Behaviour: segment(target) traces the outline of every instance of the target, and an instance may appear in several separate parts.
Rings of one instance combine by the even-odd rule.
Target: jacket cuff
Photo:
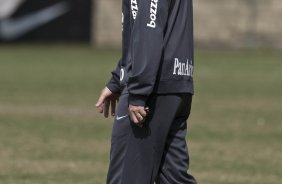
[[[107,87],[112,93],[119,94],[121,93],[121,89],[119,84],[117,84],[112,80],[111,80],[107,83],[106,87],[107,85]]]
[[[131,95],[130,93],[129,98],[129,104],[132,105],[137,106],[141,106],[145,107],[146,103],[148,97],[147,96],[139,95]]]

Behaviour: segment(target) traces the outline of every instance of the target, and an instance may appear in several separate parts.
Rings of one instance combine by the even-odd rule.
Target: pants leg
[[[191,99],[191,95],[153,95],[148,101],[148,105],[150,109],[150,112],[146,120],[145,125],[141,128],[133,124],[127,115],[128,101],[128,94],[123,94],[120,98],[117,110],[117,117],[114,122],[112,135],[111,154],[110,165],[107,180],[107,184],[151,184],[155,182],[156,177],[162,178],[160,174],[159,175],[161,162],[163,167],[167,162],[163,162],[161,158],[164,158],[164,150],[167,149],[172,127],[175,122],[182,118],[187,118],[190,110]],[[187,169],[186,165],[182,163],[175,163],[178,167]],[[185,160],[178,160],[181,161],[185,161],[187,155],[183,154]],[[185,111],[186,115],[182,115]]]
[[[167,139],[163,156],[156,182],[158,184],[196,184],[195,178],[187,172],[189,167],[189,157],[188,150],[185,138],[187,130],[187,123],[185,117],[181,117],[173,122],[173,123],[168,136]]]
[[[110,163],[107,178],[107,184],[122,184],[122,179],[124,163],[126,155],[128,144],[129,139],[131,135],[131,123],[129,118],[127,109],[128,107],[128,95],[126,94],[122,94],[119,99],[119,102],[116,111],[116,116],[114,120],[112,131],[111,144],[110,159]]]

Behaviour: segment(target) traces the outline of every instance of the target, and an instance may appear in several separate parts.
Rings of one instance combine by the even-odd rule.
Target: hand
[[[102,91],[100,96],[96,104],[96,107],[100,113],[104,113],[104,117],[106,117],[106,119],[109,115],[109,109],[111,105],[111,115],[114,116],[115,116],[116,103],[118,99],[119,96],[115,94],[113,94],[106,86]]]
[[[139,106],[129,105],[128,109],[129,115],[132,121],[137,125],[141,127],[143,126],[141,125],[145,122],[147,114],[147,113],[149,110],[149,108],[146,108],[142,106]]]

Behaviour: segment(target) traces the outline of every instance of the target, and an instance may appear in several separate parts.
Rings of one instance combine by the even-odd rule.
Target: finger
[[[97,109],[98,107],[99,112],[102,113],[103,113],[103,107],[105,98],[104,95],[101,95],[98,100],[95,106],[96,106]]]
[[[146,113],[145,108],[142,108],[138,111],[139,113],[142,117],[146,117],[147,115],[147,111]]]
[[[104,103],[101,103],[103,104],[98,107],[98,111],[101,113],[105,112],[104,111],[103,108],[104,110]]]
[[[99,113],[103,113],[104,103],[100,104],[98,104],[100,105],[95,107],[98,109]]]
[[[140,113],[136,112],[135,111],[135,115],[138,120],[139,124],[140,123],[144,120],[144,118]]]
[[[109,100],[105,100],[104,109],[104,117],[106,117],[107,118],[109,114],[109,110],[110,102]]]
[[[135,117],[137,118],[138,122],[138,124],[143,124],[145,122],[146,118],[147,117],[143,117],[140,113],[135,112]]]
[[[111,115],[114,116],[115,116],[116,102],[116,100],[111,100]]]
[[[139,123],[139,122],[134,113],[134,112],[129,111],[130,117],[132,121],[136,124]]]
[[[105,99],[105,96],[104,95],[100,95],[100,96],[96,104],[96,107],[98,107],[102,105]]]

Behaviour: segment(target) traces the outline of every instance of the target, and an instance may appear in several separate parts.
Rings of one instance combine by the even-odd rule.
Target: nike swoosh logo
[[[61,2],[56,4],[38,11],[23,16],[18,18],[12,19],[5,19],[1,21],[0,22],[0,38],[1,38],[8,41],[9,40],[14,40],[35,29],[63,15],[69,11],[70,9],[69,4],[65,2]]]
[[[116,120],[120,120],[125,118],[129,116],[127,115],[123,116],[120,117],[118,116],[117,115]]]

